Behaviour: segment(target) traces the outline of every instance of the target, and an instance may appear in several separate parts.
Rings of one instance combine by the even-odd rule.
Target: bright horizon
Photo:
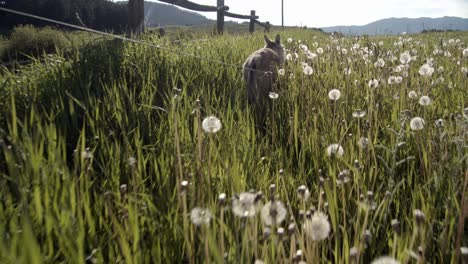
[[[411,1],[403,0],[392,0],[388,1],[378,0],[357,0],[353,1],[337,0],[330,0],[317,2],[317,3],[298,0],[284,0],[284,25],[291,26],[322,27],[348,25],[364,25],[377,20],[394,17],[406,17],[410,18],[429,17],[433,18],[446,16],[450,16],[468,18],[468,0],[415,0]],[[256,10],[259,20],[263,22],[268,21],[275,25],[281,25],[281,0],[225,0],[225,4],[230,7],[229,12],[245,15],[250,14],[250,10]],[[216,6],[216,0],[189,0],[195,3]],[[212,19],[216,19],[216,13],[212,12],[197,12],[206,17]],[[226,21],[230,20],[235,21],[246,21],[236,19],[226,18]],[[153,2],[159,1],[147,0]]]

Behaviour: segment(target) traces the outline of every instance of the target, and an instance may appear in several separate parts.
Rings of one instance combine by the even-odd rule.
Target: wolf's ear
[[[281,39],[279,34],[277,34],[275,38],[275,40],[276,44],[280,45],[281,43]]]
[[[269,36],[265,35],[264,36],[264,40],[266,45],[267,45],[269,44],[273,42],[267,37]]]

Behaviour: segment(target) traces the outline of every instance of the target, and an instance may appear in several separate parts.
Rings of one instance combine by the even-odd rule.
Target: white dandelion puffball
[[[404,52],[406,53],[402,53],[400,56],[400,62],[403,64],[408,64],[411,60],[411,54],[410,56],[409,52]]]
[[[257,212],[256,199],[256,194],[254,194],[249,192],[245,192],[240,194],[237,198],[233,199],[232,204],[232,210],[234,214],[235,215],[239,217],[251,217],[255,216]]]
[[[316,50],[318,54],[322,54],[323,52],[323,48],[319,47],[320,48],[316,48],[318,49]]]
[[[309,189],[304,185],[302,185],[298,187],[297,192],[298,198],[302,200],[306,201],[308,200],[310,196],[310,192]]]
[[[463,55],[463,57],[468,57],[468,48],[467,48],[465,49],[464,49],[462,53]]]
[[[342,146],[338,144],[331,144],[326,148],[326,152],[327,156],[335,156],[340,157],[344,155],[344,150]]]
[[[349,75],[353,72],[352,71],[350,67],[346,67],[343,71],[345,75]]]
[[[222,127],[221,122],[217,117],[213,116],[207,116],[202,122],[202,126],[203,130],[207,133],[214,133],[218,132],[221,128]]]
[[[427,106],[431,104],[432,102],[432,100],[427,96],[421,96],[419,100],[419,104],[423,106]]]
[[[287,40],[288,43],[292,43],[293,40],[290,36]]]
[[[286,60],[291,61],[292,60],[292,56],[289,52],[286,56]]]
[[[190,214],[190,219],[194,225],[199,226],[203,224],[207,225],[209,224],[212,217],[212,215],[208,209],[196,207],[194,208],[193,208]]]
[[[279,94],[274,92],[270,92],[269,95],[270,98],[274,100],[279,98]]]
[[[374,64],[375,67],[378,67],[383,68],[385,65],[385,61],[381,58],[379,58]]]
[[[418,96],[416,92],[415,91],[411,91],[408,93],[408,97],[411,99],[416,99]]]
[[[421,66],[419,70],[419,74],[422,76],[426,76],[428,77],[432,76],[433,72],[434,72],[434,68],[432,67],[427,63],[422,66]]]
[[[388,80],[388,84],[391,85],[396,82],[395,80],[395,76],[389,76]]]
[[[307,54],[307,58],[311,60],[314,60],[317,56],[318,55],[314,53],[309,51]]]
[[[85,150],[81,152],[81,155],[82,159],[91,159],[93,158],[93,154],[89,148],[86,148]]]
[[[404,79],[400,76],[396,76],[395,79],[395,83],[400,84],[403,80]]]
[[[369,139],[365,137],[361,137],[358,141],[358,146],[362,149],[367,149],[369,145]]]
[[[286,218],[287,214],[287,211],[284,205],[279,201],[270,201],[264,205],[261,211],[261,218],[264,224],[268,226],[281,224]]]
[[[307,219],[304,225],[304,230],[308,237],[314,241],[320,241],[325,239],[328,238],[331,229],[330,224],[328,220],[328,218],[324,213],[320,212],[316,212],[309,221]]]
[[[285,69],[280,69],[279,68],[278,73],[280,76],[284,76],[285,74]]]
[[[392,257],[386,256],[382,256],[372,261],[371,264],[400,264],[400,262]]]
[[[312,67],[308,66],[305,66],[303,70],[304,74],[309,75],[310,75],[314,72],[313,71]]]
[[[341,96],[341,92],[337,89],[332,89],[328,94],[329,99],[334,101],[338,100]]]
[[[421,117],[415,117],[411,119],[410,124],[410,128],[415,131],[422,130],[424,128],[425,122]]]
[[[366,114],[366,112],[358,109],[357,111],[356,109],[356,111],[352,113],[352,116],[355,118],[361,118],[365,116]]]
[[[464,75],[468,75],[468,68],[464,67],[463,68],[462,66],[461,71]]]
[[[347,55],[348,52],[347,49],[343,48],[342,47],[341,52],[343,55]]]
[[[378,80],[374,78],[374,79],[369,80],[368,85],[370,88],[377,88],[379,86],[379,82]]]
[[[435,123],[436,127],[443,127],[444,125],[444,120],[442,119],[439,119],[435,120]]]

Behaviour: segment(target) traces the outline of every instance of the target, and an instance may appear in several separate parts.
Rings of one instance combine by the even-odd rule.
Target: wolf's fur
[[[284,63],[284,49],[281,44],[281,40],[279,35],[276,36],[275,41],[271,41],[265,34],[264,38],[265,42],[265,47],[254,52],[248,57],[243,66],[244,70],[244,79],[247,84],[247,94],[249,103],[255,104],[267,99],[270,91],[272,91],[272,87],[276,79],[277,68],[282,66]]]

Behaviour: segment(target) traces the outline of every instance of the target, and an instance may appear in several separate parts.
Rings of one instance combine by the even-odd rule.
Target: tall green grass
[[[110,41],[87,45],[66,59],[58,55],[33,63],[15,73],[3,68],[0,83],[1,135],[0,258],[7,263],[53,263],[60,262],[191,263],[251,263],[258,259],[270,264],[303,260],[309,263],[367,263],[380,255],[391,255],[401,261],[445,263],[456,262],[456,252],[468,243],[462,212],[468,203],[461,198],[467,188],[466,130],[467,126],[466,100],[467,80],[461,71],[468,63],[461,55],[468,42],[467,33],[408,35],[401,46],[394,46],[399,37],[365,38],[340,38],[304,30],[279,32],[289,53],[297,52],[298,60],[288,61],[275,89],[280,96],[267,107],[266,134],[260,129],[248,104],[241,70],[197,58],[140,45]],[[263,46],[262,35],[212,37],[207,40],[172,44],[167,39],[147,39],[165,48],[240,66],[251,52]],[[259,214],[254,217],[236,217],[230,206],[236,195],[250,191],[257,195],[259,208],[273,198],[283,202],[288,213],[286,220],[268,231]],[[327,215],[332,231],[324,241],[312,242],[303,228],[317,210]],[[401,84],[388,85],[386,81],[398,64],[399,55],[407,50],[416,56]],[[195,226],[189,215],[194,207],[206,208],[213,214],[209,225]],[[217,134],[206,134],[201,127],[203,118],[212,114],[221,120],[222,128]],[[435,58],[435,73],[429,78],[420,76],[418,70],[429,57]],[[299,40],[314,52],[319,46],[326,51],[311,62],[300,49]],[[407,95],[411,89],[434,100],[430,106],[422,106]],[[373,51],[366,64],[359,52],[350,52],[354,43]],[[335,142],[345,149],[342,157],[327,155],[326,148]],[[409,121],[417,115],[425,120],[424,130],[411,131]],[[306,201],[297,196],[300,184],[310,189],[310,198]],[[341,91],[341,98],[333,103],[327,95],[334,87]],[[422,224],[416,225],[414,213],[418,208],[426,215]],[[305,60],[314,70],[313,75],[303,75],[301,64]],[[380,79],[379,88],[369,88],[368,82],[372,78]],[[367,114],[359,120],[351,115],[359,108]],[[385,68],[373,67],[378,58],[385,58]],[[452,53],[450,57],[432,53],[435,48]],[[400,233],[391,228],[392,219],[399,220]],[[368,147],[358,147],[361,136],[368,139]],[[439,127],[433,123],[441,117],[445,126]],[[342,73],[346,67],[352,68],[350,76]],[[348,55],[338,51],[337,46],[347,49]],[[227,194],[227,201],[218,198],[221,193]],[[285,227],[286,233],[278,232],[278,227]],[[302,257],[296,254],[297,248],[303,251]]]

